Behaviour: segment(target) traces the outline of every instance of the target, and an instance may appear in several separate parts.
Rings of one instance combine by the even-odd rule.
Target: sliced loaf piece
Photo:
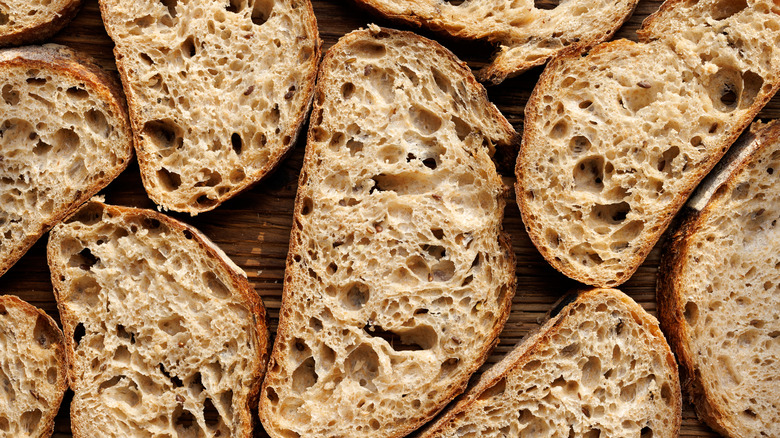
[[[124,0],[99,0],[106,29],[116,45],[115,54],[127,95],[143,182],[150,198],[163,208],[194,214],[212,209],[265,176],[278,164],[293,145],[310,107],[320,53],[320,45],[315,17],[309,0],[148,0],[141,2],[128,2]]]
[[[625,294],[615,289],[594,289],[582,293],[481,377],[479,382],[422,434],[420,438],[445,437],[599,437],[676,438],[681,422],[681,395],[676,363],[656,320]]]
[[[507,318],[515,286],[513,253],[501,228],[505,189],[490,157],[492,148],[512,145],[518,137],[462,62],[438,44],[415,34],[374,27],[345,35],[326,55],[320,74],[302,173],[299,182],[278,334],[260,400],[260,419],[273,437],[402,437],[421,425],[464,389],[470,375],[484,362]]]
[[[62,46],[42,46],[0,50],[0,276],[6,271],[50,228],[114,179],[128,164],[132,156],[132,135],[123,97],[119,83],[85,57]]]
[[[250,406],[255,406],[267,358],[268,336],[262,303],[240,269],[217,247],[195,229],[161,214],[148,210],[111,206],[92,201],[88,203],[52,231],[48,247],[49,266],[66,338],[71,388],[75,393],[71,408],[71,425],[75,437],[145,437],[149,436],[252,437]]]
[[[482,81],[495,85],[510,77],[515,76],[535,66],[544,64],[547,60],[566,49],[585,49],[609,39],[630,16],[639,0],[603,0],[593,1],[581,0],[540,2],[529,0],[468,0],[460,2],[452,2],[440,0],[355,0],[360,4],[385,17],[417,26],[421,26],[458,38],[488,41],[499,45],[499,49],[491,63],[477,72],[476,76]]]
[[[82,0],[5,0],[0,3],[0,46],[6,46],[26,44],[42,41],[50,37],[64,27],[75,17],[81,6]]]
[[[780,437],[780,406],[778,402],[780,375],[780,228],[780,182],[777,174],[780,170],[780,123],[775,121],[767,125],[756,124],[732,150],[719,167],[706,179],[683,210],[683,220],[673,235],[659,271],[657,294],[660,320],[679,359],[686,389],[701,418],[721,434],[732,437]]]
[[[43,311],[14,296],[0,296],[0,436],[11,438],[41,438],[51,436],[54,425],[54,420],[67,387],[67,380],[65,350],[62,333],[54,320]]]
[[[771,2],[756,1],[730,16],[723,13],[724,1],[704,0],[689,8],[689,2],[668,2],[657,16],[649,18],[641,34],[644,42],[618,41],[597,46],[589,54],[569,53],[548,64],[526,107],[524,142],[517,160],[517,197],[529,235],[546,259],[557,269],[576,280],[592,285],[613,286],[623,283],[635,272],[694,188],[780,86],[780,47],[773,42],[780,37],[775,15],[769,14]]]

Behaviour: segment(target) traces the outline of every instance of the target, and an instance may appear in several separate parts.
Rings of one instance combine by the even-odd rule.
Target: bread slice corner
[[[46,40],[67,25],[77,15],[83,0],[50,0],[46,1],[26,0],[6,0],[0,6],[0,47],[15,46],[34,43]]]

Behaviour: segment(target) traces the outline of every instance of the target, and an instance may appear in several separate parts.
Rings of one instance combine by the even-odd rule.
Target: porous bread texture
[[[681,395],[676,363],[656,320],[622,292],[612,289],[595,289],[583,293],[481,377],[480,381],[419,437],[497,437],[520,436],[549,437],[677,437],[681,421]]]
[[[490,157],[491,148],[516,141],[517,136],[463,63],[438,44],[415,34],[374,27],[345,35],[327,54],[322,65],[296,203],[278,333],[260,401],[260,418],[267,432],[275,437],[401,437],[422,425],[464,388],[470,375],[484,362],[507,318],[515,286],[513,253],[501,228],[505,189]]]
[[[74,18],[81,6],[82,0],[4,0],[0,5],[0,46],[20,45],[45,40],[60,30]]]
[[[50,46],[0,50],[0,216],[0,276],[13,265],[48,229],[113,180],[128,164],[132,156],[132,136],[124,101],[118,83],[84,57],[61,46]]]
[[[149,0],[141,2],[118,0],[99,0],[107,31],[116,44],[115,53],[127,95],[143,182],[149,197],[163,208],[194,214],[212,209],[268,174],[293,145],[310,106],[320,54],[320,44],[314,14],[309,0]]]
[[[0,296],[0,438],[42,438],[51,436],[55,417],[67,386],[63,336],[56,323],[44,312],[14,296]]]
[[[202,235],[193,228],[153,211],[106,205],[91,201],[52,231],[48,248],[49,263],[65,334],[70,365],[69,374],[74,397],[71,407],[71,425],[75,437],[113,436],[118,437],[250,437],[252,433],[250,406],[254,406],[267,359],[268,336],[262,303],[244,276]]]
[[[767,126],[755,126],[754,139],[747,138],[748,146],[722,172],[709,176],[716,181],[698,205],[690,203],[686,206],[684,222],[674,234],[660,269],[657,295],[660,319],[680,362],[685,385],[700,417],[721,434],[733,437],[757,437],[780,436],[780,410],[778,404],[778,387],[780,380],[780,296],[777,291],[779,286],[780,249],[780,183],[777,179],[780,168],[780,123],[775,121]]]
[[[777,19],[767,2],[750,2],[743,10],[725,9],[726,1],[702,0],[689,12],[687,3],[666,4],[657,17],[650,17],[640,35],[645,43],[617,41],[596,46],[589,54],[569,53],[553,61],[544,72],[527,105],[523,144],[517,162],[517,197],[529,235],[542,254],[556,269],[577,280],[591,285],[614,286],[623,283],[635,272],[694,188],[725,153],[733,141],[777,90],[780,53],[775,41],[780,35]]]
[[[386,17],[418,26],[422,26],[454,37],[489,41],[500,46],[490,64],[475,73],[479,80],[495,85],[510,77],[515,76],[535,66],[541,65],[555,55],[568,48],[585,49],[609,39],[632,13],[639,0],[558,1],[542,2],[530,0],[468,0],[461,2],[452,2],[440,0],[355,0],[361,4]]]

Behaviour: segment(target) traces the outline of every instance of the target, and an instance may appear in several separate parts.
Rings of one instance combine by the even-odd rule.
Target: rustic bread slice
[[[706,179],[683,210],[683,220],[673,235],[659,271],[657,294],[660,320],[680,361],[685,387],[701,418],[722,434],[733,437],[757,437],[780,436],[780,410],[778,404],[778,384],[780,376],[780,295],[777,291],[780,283],[780,229],[777,222],[780,217],[780,183],[777,179],[780,168],[780,123],[776,121],[764,126],[757,124],[734,146],[721,166]]]
[[[52,230],[48,248],[49,265],[66,337],[71,387],[75,393],[71,408],[71,426],[76,437],[129,437],[166,436],[251,437],[252,433],[250,406],[254,406],[267,359],[268,336],[262,303],[240,269],[231,262],[224,253],[194,228],[150,210],[110,206],[97,202],[90,202]]]
[[[476,40],[485,40],[499,45],[499,49],[491,63],[475,73],[478,79],[495,85],[510,77],[515,76],[535,66],[541,65],[555,55],[568,48],[585,49],[609,39],[630,16],[639,0],[558,1],[540,2],[529,0],[468,0],[461,2],[451,2],[439,0],[355,0],[360,4],[385,17],[417,26],[422,26],[455,37]]]
[[[0,46],[19,45],[42,41],[50,37],[68,24],[76,15],[83,0],[4,0],[0,5]]]
[[[0,437],[22,437],[39,438],[51,436],[55,418],[67,386],[65,351],[62,333],[53,319],[44,312],[14,296],[0,296]]]
[[[506,236],[501,232],[505,188],[490,158],[491,148],[516,142],[517,136],[464,64],[438,44],[415,34],[374,27],[345,35],[326,55],[321,69],[297,197],[278,334],[261,395],[260,419],[271,436],[364,437],[402,437],[421,425],[464,388],[470,375],[484,362],[507,318],[514,293],[514,259]]]
[[[212,209],[265,176],[278,164],[293,145],[310,106],[320,54],[320,45],[316,22],[309,0],[161,0],[130,2],[123,0],[100,0],[101,10],[107,31],[116,44],[117,65],[125,85],[136,142],[136,149],[144,185],[150,197],[163,208],[194,214]]]
[[[681,395],[676,363],[656,320],[625,294],[613,289],[595,289],[582,293],[566,306],[564,301],[553,310],[563,309],[482,376],[478,383],[421,434],[421,438],[442,437],[496,437],[519,436],[570,437],[677,437],[681,421]]]
[[[526,107],[524,142],[517,160],[517,198],[527,230],[537,248],[556,269],[583,283],[611,287],[625,282],[640,265],[698,182],[705,176],[780,85],[780,48],[773,42],[780,36],[766,3],[757,1],[735,14],[717,21],[722,1],[708,0],[698,2],[694,11],[685,12],[678,22],[669,11],[688,11],[687,3],[668,3],[642,33],[645,43],[618,41],[597,46],[589,54],[569,53],[548,64]]]
[[[61,46],[42,46],[0,50],[0,276],[6,271],[52,226],[109,183],[127,166],[132,155],[132,136],[120,85],[106,73],[81,55]]]

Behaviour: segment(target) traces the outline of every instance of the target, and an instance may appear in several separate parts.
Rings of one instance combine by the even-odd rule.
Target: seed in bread
[[[46,40],[64,27],[75,17],[81,6],[82,0],[4,0],[0,5],[0,46],[8,46],[26,44]]]

